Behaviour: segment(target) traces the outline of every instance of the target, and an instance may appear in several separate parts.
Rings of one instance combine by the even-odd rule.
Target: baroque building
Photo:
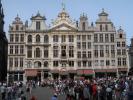
[[[8,42],[6,37],[6,33],[4,31],[4,15],[2,6],[1,1],[1,0],[0,1],[0,83],[2,81],[6,81],[7,71],[7,62],[8,50],[7,52],[8,48]]]
[[[117,30],[116,30],[114,25],[112,21],[108,18],[108,14],[103,9],[101,13],[98,14],[98,18],[94,24],[89,22],[87,15],[83,14],[80,17],[78,21],[73,21],[67,12],[64,7],[53,22],[52,20],[51,26],[47,26],[45,16],[41,16],[39,12],[34,16],[31,17],[31,23],[29,24],[27,20],[24,24],[18,16],[17,16],[9,28],[9,34],[10,40],[8,48],[9,52],[8,53],[8,77],[9,81],[11,80],[18,81],[16,80],[26,81],[27,79],[31,79],[42,80],[50,77],[51,78],[74,78],[77,76],[82,76],[89,77],[93,76],[96,77],[111,76],[115,76],[121,74],[121,73],[126,74],[128,68],[127,64],[126,39],[126,35],[124,31],[121,27]]]
[[[129,47],[129,66],[130,72],[129,70],[129,75],[133,75],[133,61],[132,63],[133,59],[133,38],[131,38],[131,43]]]

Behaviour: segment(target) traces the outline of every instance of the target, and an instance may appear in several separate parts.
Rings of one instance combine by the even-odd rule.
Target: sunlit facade
[[[43,80],[47,78],[63,78],[61,79],[68,78],[74,78],[78,76],[92,77],[115,76],[122,73],[126,73],[128,69],[127,58],[126,35],[124,31],[120,27],[117,31],[112,21],[108,18],[108,14],[103,10],[98,14],[98,18],[94,24],[89,22],[86,14],[81,14],[80,19],[77,21],[72,20],[69,15],[64,8],[60,12],[55,20],[53,20],[50,26],[46,24],[46,20],[45,16],[41,16],[39,12],[34,16],[31,17],[31,21],[30,25],[27,20],[24,24],[18,16],[17,16],[13,22],[9,27],[9,34],[10,40],[8,48],[8,79],[16,81],[18,80],[25,81],[29,79]]]

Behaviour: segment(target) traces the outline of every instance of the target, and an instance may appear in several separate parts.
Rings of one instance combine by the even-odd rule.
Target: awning
[[[35,69],[26,69],[25,71],[25,75],[28,76],[37,76],[37,72],[39,72]]]
[[[94,71],[92,70],[85,69],[83,70],[77,70],[77,74],[80,75],[90,75],[94,74]]]
[[[95,69],[95,72],[102,72],[100,73],[111,72],[109,73],[117,72],[117,69]]]

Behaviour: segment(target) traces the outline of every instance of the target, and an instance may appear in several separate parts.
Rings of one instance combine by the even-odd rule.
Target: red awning
[[[35,69],[29,69],[25,70],[25,75],[28,76],[37,76],[37,72],[39,72]]]
[[[94,74],[94,71],[92,70],[85,69],[83,70],[77,70],[77,74],[80,75],[90,75]]]

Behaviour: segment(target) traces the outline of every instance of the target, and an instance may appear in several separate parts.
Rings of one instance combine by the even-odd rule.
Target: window
[[[98,35],[96,34],[94,34],[94,42],[98,42]]]
[[[111,42],[114,42],[114,34],[111,34],[110,39]]]
[[[115,55],[115,46],[113,45],[111,45],[111,57],[113,57],[114,59]]]
[[[123,66],[126,66],[126,58],[123,58]]]
[[[48,67],[48,62],[46,60],[44,63],[44,67]]]
[[[77,58],[81,58],[81,52],[79,50],[77,53]]]
[[[41,66],[41,62],[38,61],[34,63],[35,68],[40,68]]]
[[[10,49],[10,54],[13,54],[13,46],[11,44]]]
[[[100,66],[104,66],[104,60],[100,60]]]
[[[13,67],[13,58],[9,58],[9,67]]]
[[[40,48],[36,48],[35,55],[35,57],[41,57],[41,52]]]
[[[91,58],[92,54],[91,56],[91,51],[88,51],[88,58]]]
[[[53,35],[53,42],[58,42],[58,35]]]
[[[91,40],[91,35],[86,36],[88,37],[88,40]]]
[[[77,35],[77,40],[81,40],[81,35]]]
[[[20,54],[24,54],[24,46],[22,45],[20,45]]]
[[[108,25],[105,25],[105,30],[108,31]]]
[[[66,57],[66,46],[61,46],[61,55],[62,57]]]
[[[27,68],[31,68],[32,67],[32,63],[33,62],[29,61],[27,63]]]
[[[100,45],[100,57],[104,57],[104,49],[103,45]]]
[[[19,25],[16,25],[16,31],[20,30],[19,29]]]
[[[28,41],[27,39],[28,43],[30,43],[32,42],[32,35],[28,35]]]
[[[32,46],[28,46],[27,49],[27,58],[32,58]]]
[[[91,67],[92,65],[92,61],[88,61],[88,67]]]
[[[117,41],[117,47],[120,47],[121,46],[119,41],[118,43]]]
[[[112,62],[112,66],[115,66],[115,60],[110,61]]]
[[[82,58],[87,58],[86,53],[86,51],[83,51],[82,54]]]
[[[53,57],[58,57],[58,46],[54,46],[53,49]]]
[[[48,48],[46,48],[48,47],[44,48],[44,58],[48,58],[49,52],[48,53]]]
[[[110,55],[109,49],[109,45],[106,45],[106,57],[109,57]]]
[[[100,42],[103,42],[103,34],[100,34]]]
[[[58,61],[53,61],[53,65],[54,67],[58,67],[59,64]]]
[[[20,67],[23,67],[23,58],[20,58]]]
[[[122,47],[125,47],[126,46],[125,42],[122,42]]]
[[[82,49],[86,49],[86,42],[82,42]]]
[[[80,49],[81,49],[81,43],[79,42],[77,42],[77,48]]]
[[[102,50],[100,50],[100,57],[104,57],[104,51]]]
[[[119,34],[119,38],[122,38],[122,34]]]
[[[86,28],[85,23],[86,22],[83,22],[82,25],[82,30],[85,31],[85,26]]]
[[[126,55],[126,49],[122,49],[122,55]]]
[[[121,49],[117,49],[117,55],[121,55]]]
[[[74,47],[73,46],[69,46],[69,57],[74,57]]]
[[[74,61],[69,61],[69,65],[70,67],[74,67]]]
[[[88,49],[91,49],[91,42],[88,42]]]
[[[98,64],[98,60],[95,60],[95,66],[96,66],[100,65]]]
[[[81,67],[81,61],[78,61],[77,63],[78,67]]]
[[[49,38],[48,35],[45,35],[44,38],[44,43],[48,43],[49,42]]]
[[[15,54],[18,54],[18,45],[15,45]]]
[[[23,42],[24,42],[24,34],[21,34],[20,37],[20,41]]]
[[[109,38],[108,34],[105,34],[105,42],[109,42]]]
[[[83,67],[86,67],[87,65],[87,61],[83,61]]]
[[[108,60],[106,60],[106,66],[109,66],[110,65],[110,61]]]
[[[40,30],[40,22],[38,20],[36,23],[36,30]]]
[[[121,58],[118,58],[118,66],[121,66]]]
[[[69,35],[68,38],[69,38],[69,42],[74,42],[74,36],[73,35]]]
[[[100,31],[102,31],[102,25],[100,25]]]
[[[61,42],[66,42],[66,35],[62,35],[61,38]]]
[[[36,35],[36,42],[40,42],[40,35]]]
[[[98,45],[94,45],[94,57],[98,57]]]
[[[14,35],[12,34],[10,34],[10,42],[13,42],[14,40]]]
[[[15,58],[15,67],[18,67],[18,58]]]
[[[82,41],[86,41],[86,35],[82,35]]]
[[[15,42],[19,42],[19,34],[16,34],[15,37]]]

